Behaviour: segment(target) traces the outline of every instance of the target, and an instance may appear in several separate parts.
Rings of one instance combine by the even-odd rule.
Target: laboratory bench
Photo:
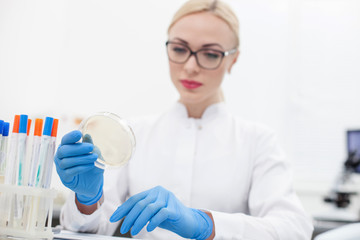
[[[320,234],[333,229],[343,226],[347,224],[354,223],[358,222],[359,221],[341,219],[343,220],[335,219],[328,219],[317,216],[318,217],[314,216],[313,219],[314,231],[312,236],[312,240],[313,239]],[[59,218],[60,212],[60,208],[54,208],[52,223],[52,227],[56,227],[56,226],[60,225]],[[120,229],[121,225],[120,223],[119,225],[115,232],[113,236],[116,237],[120,237],[118,238],[113,238],[116,239],[127,239],[131,237],[132,236],[128,233],[124,234],[124,235],[120,233]],[[54,238],[57,239],[62,239],[60,238]]]

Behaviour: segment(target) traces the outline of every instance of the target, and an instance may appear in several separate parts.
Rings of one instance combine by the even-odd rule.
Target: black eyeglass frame
[[[185,45],[186,44],[171,41],[167,41],[166,44],[166,48],[168,45],[169,44],[178,44],[183,46],[189,50],[190,52],[189,56],[183,61],[182,62],[178,62],[173,60],[169,57],[168,49],[167,48],[167,52],[169,60],[175,63],[182,64],[188,61],[191,56],[194,55],[197,63],[199,67],[205,69],[210,70],[214,70],[218,68],[221,65],[223,58],[229,55],[236,53],[237,49],[237,47],[234,48],[227,51],[223,51],[215,49],[209,48],[202,48],[196,51],[192,51],[189,46]],[[217,52],[220,54],[221,54],[221,58],[217,66],[212,68],[207,68],[201,65],[199,62],[197,55],[198,52],[204,51],[205,50],[209,50]]]

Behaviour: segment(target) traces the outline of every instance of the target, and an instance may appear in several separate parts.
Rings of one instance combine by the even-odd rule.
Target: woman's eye
[[[179,53],[186,53],[187,51],[187,49],[186,48],[178,47],[174,47],[173,50],[174,52]]]
[[[219,53],[211,52],[204,52],[205,57],[209,59],[212,59],[216,60],[216,59],[220,58],[220,54]]]

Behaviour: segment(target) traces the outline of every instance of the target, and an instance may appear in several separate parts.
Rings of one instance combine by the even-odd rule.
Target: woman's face
[[[202,68],[197,64],[194,54],[186,62],[179,64],[169,60],[170,73],[172,81],[180,95],[180,102],[187,104],[204,104],[209,105],[221,101],[221,91],[220,87],[225,73],[230,71],[238,56],[238,52],[223,58],[221,63],[216,69],[210,70]],[[169,41],[186,45],[194,52],[204,48],[216,50],[224,52],[235,48],[236,42],[235,35],[225,21],[208,12],[202,12],[188,15],[178,20],[171,28],[169,32]]]

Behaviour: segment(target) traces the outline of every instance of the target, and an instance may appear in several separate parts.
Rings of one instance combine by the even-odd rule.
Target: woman
[[[131,124],[137,139],[137,147],[135,155],[126,167],[121,169],[103,171],[93,166],[98,155],[91,153],[94,145],[87,143],[77,143],[81,138],[81,133],[77,131],[65,135],[55,157],[56,167],[62,182],[74,192],[63,208],[61,215],[61,221],[65,228],[75,231],[86,231],[112,235],[119,223],[119,219],[125,218],[120,230],[123,234],[131,229],[131,234],[141,238],[166,239],[188,238],[201,239],[310,239],[312,226],[291,186],[291,172],[273,133],[264,127],[244,121],[230,114],[227,110],[222,97],[221,84],[225,74],[231,72],[239,54],[238,21],[232,10],[221,1],[205,0],[190,0],[183,5],[175,15],[168,29],[168,40],[166,44],[172,81],[179,93],[179,101],[168,111],[160,116],[141,119]]]

